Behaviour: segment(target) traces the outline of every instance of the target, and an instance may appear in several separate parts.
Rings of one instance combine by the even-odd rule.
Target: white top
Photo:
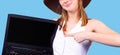
[[[65,37],[63,33],[63,30],[59,30],[59,26],[55,37],[53,43],[53,49],[54,55],[87,55],[87,51],[88,51],[90,45],[90,41],[88,40],[86,40],[80,43],[75,40],[74,41],[74,37]],[[81,27],[81,22],[82,24],[81,19],[72,30],[71,29],[69,33],[74,33],[82,31],[85,31],[85,27]]]

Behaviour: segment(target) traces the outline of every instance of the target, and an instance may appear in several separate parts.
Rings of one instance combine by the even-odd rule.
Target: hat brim
[[[50,9],[56,13],[61,14],[61,8],[58,0],[44,0],[44,4]],[[88,3],[89,4],[91,0],[82,0],[83,2],[83,6],[84,8],[87,7]]]

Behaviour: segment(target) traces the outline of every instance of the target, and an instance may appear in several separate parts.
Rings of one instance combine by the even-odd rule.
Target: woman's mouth
[[[67,3],[63,5],[66,7],[68,7],[73,3]]]

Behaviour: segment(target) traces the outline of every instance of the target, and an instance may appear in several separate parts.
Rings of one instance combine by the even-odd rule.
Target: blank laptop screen
[[[40,18],[41,19],[31,17],[27,17],[23,16],[24,17],[14,16],[9,16],[8,25],[7,32],[8,30],[7,35],[7,40],[6,41],[8,42],[22,44],[28,45],[41,46],[46,47],[50,47],[51,43],[49,42],[52,40],[50,40],[52,36],[54,36],[57,26],[57,23],[53,21],[49,20],[42,19]]]

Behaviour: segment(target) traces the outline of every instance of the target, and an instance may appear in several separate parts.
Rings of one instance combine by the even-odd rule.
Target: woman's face
[[[59,0],[59,2],[62,8],[69,12],[72,12],[77,10],[78,8],[78,0]]]

